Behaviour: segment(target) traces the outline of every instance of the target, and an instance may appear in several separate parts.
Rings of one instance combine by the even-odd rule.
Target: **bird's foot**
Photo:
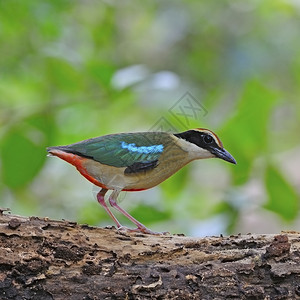
[[[146,234],[157,235],[164,235],[171,234],[168,232],[155,232],[145,227],[138,227],[134,229],[129,228],[124,226],[122,226],[116,229],[120,230],[118,231],[133,232]]]

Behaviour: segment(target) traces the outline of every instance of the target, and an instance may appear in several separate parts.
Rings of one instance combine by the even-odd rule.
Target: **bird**
[[[163,132],[163,131],[123,133],[111,134],[84,140],[76,143],[63,146],[55,146],[47,148],[49,155],[58,157],[75,166],[80,173],[88,180],[102,189],[97,194],[97,201],[105,210],[115,223],[119,230],[127,230],[149,234],[156,234],[132,216],[117,204],[117,199],[121,191],[140,191],[152,188],[164,181],[187,164],[194,160],[200,159],[219,158],[232,164],[236,164],[234,157],[226,150],[225,150],[221,141],[215,133],[208,129],[202,128],[196,128],[179,133]],[[134,230],[126,227],[122,226],[109,207],[108,204],[126,217],[137,226]],[[112,190],[107,202],[106,204],[105,195],[110,190]]]

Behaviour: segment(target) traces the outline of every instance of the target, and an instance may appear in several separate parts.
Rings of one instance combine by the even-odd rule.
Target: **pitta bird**
[[[108,203],[135,224],[138,228],[130,230],[144,233],[155,234],[118,205],[117,198],[121,191],[142,191],[153,187],[159,184],[190,162],[197,159],[218,158],[234,164],[237,163],[231,154],[225,150],[219,138],[211,130],[199,128],[179,133],[159,132],[143,132],[112,134],[89,139],[76,143],[64,146],[49,147],[47,150],[51,155],[56,156],[75,166],[80,173],[87,179],[101,189],[97,195],[97,200],[106,211],[116,224],[118,229],[124,229],[106,203],[104,197],[108,190],[113,190],[108,200]]]

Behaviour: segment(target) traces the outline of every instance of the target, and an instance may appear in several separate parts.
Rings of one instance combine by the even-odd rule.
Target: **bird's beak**
[[[223,148],[215,148],[213,149],[212,149],[211,153],[212,153],[217,157],[231,163],[236,164],[236,160],[234,158],[228,151]]]

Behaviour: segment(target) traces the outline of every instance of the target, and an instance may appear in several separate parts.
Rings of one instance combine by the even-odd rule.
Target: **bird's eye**
[[[213,142],[213,138],[209,135],[205,135],[203,139],[206,144],[211,144]]]

